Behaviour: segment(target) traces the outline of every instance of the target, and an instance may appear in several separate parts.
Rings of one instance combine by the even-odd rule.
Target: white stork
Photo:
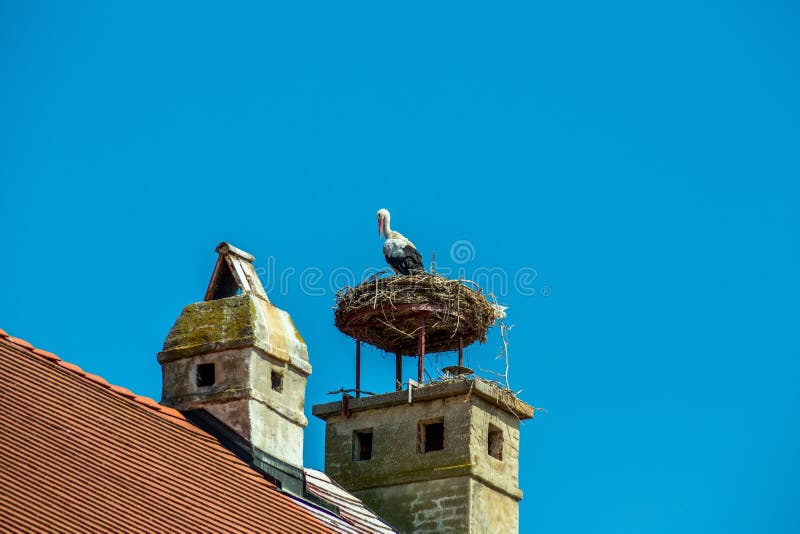
[[[413,272],[424,272],[421,256],[412,242],[398,232],[391,230],[390,225],[390,214],[388,210],[384,209],[380,209],[377,213],[379,236],[383,233],[386,239],[383,246],[384,256],[387,262],[397,274],[407,275]]]

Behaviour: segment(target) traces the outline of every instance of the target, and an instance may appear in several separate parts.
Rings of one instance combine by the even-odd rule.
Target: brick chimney
[[[311,372],[306,345],[287,313],[271,304],[253,267],[254,256],[222,242],[215,250],[219,254],[204,301],[186,306],[170,331],[158,356],[163,376],[162,404],[189,413],[200,413],[238,434],[237,438],[264,453],[264,464],[300,476],[295,468],[302,469],[303,433],[307,420],[303,413],[306,381]]]

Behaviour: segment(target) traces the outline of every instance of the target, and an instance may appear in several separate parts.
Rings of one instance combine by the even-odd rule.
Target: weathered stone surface
[[[352,492],[392,526],[403,533],[479,532],[470,528],[471,479],[466,476],[388,486]]]
[[[519,531],[518,501],[502,493],[496,491],[474,479],[470,482],[470,505],[469,514],[470,532],[475,533],[498,534],[515,533]]]
[[[303,410],[307,377],[311,371],[306,346],[287,314],[266,301],[250,294],[192,304],[186,307],[171,330],[159,355],[163,377],[162,404],[181,410],[204,408],[262,450],[298,467],[302,466],[303,430],[307,423]],[[211,386],[197,386],[197,365],[214,363],[215,379]],[[274,390],[272,382],[273,373],[280,377],[281,387]]]
[[[254,298],[247,294],[223,299],[194,303],[186,306],[170,331],[164,343],[163,351],[167,353],[171,351],[196,352],[207,352],[227,346],[234,346],[238,343],[251,341],[255,335],[256,313]]]
[[[328,420],[326,431],[326,472],[346,488],[366,488],[441,477],[442,471],[469,470],[470,455],[469,446],[469,404],[463,402],[463,398],[448,398],[402,405],[377,412],[358,412],[347,418],[339,416]],[[425,453],[419,452],[418,435],[418,422],[441,417],[444,413],[444,449]],[[372,457],[369,461],[354,461],[352,457],[353,431],[373,428]]]
[[[474,400],[471,409],[470,449],[472,453],[473,474],[480,478],[484,483],[516,496],[521,499],[522,495],[518,487],[520,428],[520,421],[513,414],[497,409],[479,398]],[[488,435],[490,426],[501,430],[503,435],[502,461],[488,454]]]
[[[498,396],[491,385],[460,381],[422,387],[413,391],[413,402],[409,405],[407,390],[350,400],[350,417],[341,416],[341,402],[314,406],[314,414],[326,419],[326,472],[341,485],[358,496],[402,532],[515,532],[518,528],[518,502],[523,496],[518,487],[519,435],[520,419],[533,410],[521,401],[507,402]],[[420,445],[419,422],[440,419],[444,422],[444,446],[442,450],[423,452]],[[370,460],[353,460],[353,433],[365,430],[372,430],[372,454]],[[502,460],[489,454],[489,430],[502,432],[502,446],[492,452]]]
[[[277,359],[284,361],[307,375],[311,373],[306,345],[293,323],[288,313],[251,294],[244,294],[226,298],[194,303],[186,306],[167,336],[163,349],[158,355],[159,363],[206,353],[247,346],[255,347]]]
[[[503,410],[516,415],[521,420],[533,418],[533,407],[487,381],[480,379],[474,380],[455,380],[427,385],[421,388],[415,388],[412,395],[414,402],[419,402],[463,394],[473,395],[481,398]],[[407,403],[408,399],[408,390],[367,396],[350,400],[350,412],[356,412],[394,406]],[[338,414],[341,410],[341,401],[336,401],[313,406],[313,414],[323,419]]]

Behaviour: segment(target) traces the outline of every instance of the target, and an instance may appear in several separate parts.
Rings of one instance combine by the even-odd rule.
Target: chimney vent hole
[[[359,461],[370,460],[372,456],[373,430],[371,429],[363,429],[365,430],[353,431],[353,460]]]
[[[271,389],[279,393],[283,392],[283,374],[280,372],[272,370],[271,375]]]
[[[418,426],[418,447],[420,452],[425,453],[444,449],[444,427],[443,418],[426,421],[421,421]]]
[[[196,370],[196,385],[200,387],[212,386],[215,382],[215,363],[206,363],[204,364],[198,364]]]
[[[503,433],[501,429],[493,425],[489,425],[488,438],[488,454],[498,460],[503,461]]]

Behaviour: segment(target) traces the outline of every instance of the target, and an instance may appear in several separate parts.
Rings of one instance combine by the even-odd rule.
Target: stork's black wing
[[[398,274],[407,275],[416,272],[424,272],[424,268],[422,264],[422,258],[418,251],[411,245],[407,245],[402,250],[402,255],[394,256],[384,255],[387,262]]]
[[[386,261],[389,266],[394,270],[396,274],[409,274],[406,266],[405,257],[398,256],[394,257],[395,256],[384,255]]]
[[[425,272],[421,256],[417,249],[410,245],[404,248],[404,252],[406,252],[406,264],[408,268],[409,272]]]

